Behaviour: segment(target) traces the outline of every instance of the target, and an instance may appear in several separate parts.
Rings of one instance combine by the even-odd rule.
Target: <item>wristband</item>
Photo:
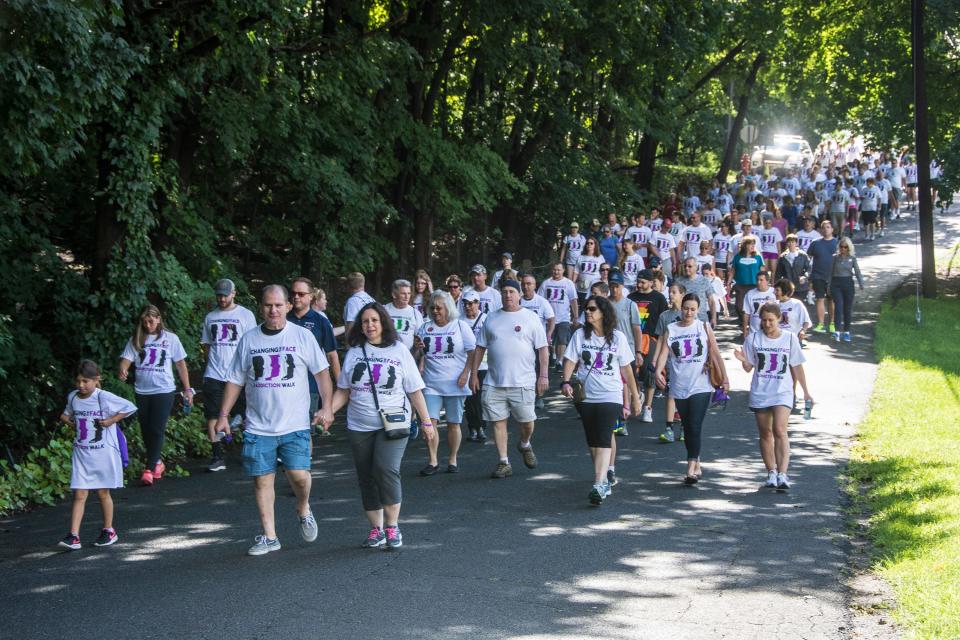
[[[539,375],[539,379],[544,380],[549,380],[549,376],[545,376],[541,375],[540,377]]]
[[[421,424],[422,427],[433,427],[433,423],[430,421],[422,421]]]
[[[187,392],[194,393],[195,395],[195,390],[191,387],[187,387],[183,389],[184,394],[185,393]]]
[[[572,384],[570,380],[566,380],[562,382],[561,386],[572,386]]]
[[[221,418],[228,418],[230,414],[228,413],[220,413],[219,416]]]

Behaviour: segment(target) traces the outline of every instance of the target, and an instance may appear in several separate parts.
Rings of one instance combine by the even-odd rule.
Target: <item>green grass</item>
[[[893,586],[898,604],[895,616],[907,629],[907,637],[930,639],[960,638],[960,299],[942,289],[940,300],[922,302],[922,327],[915,324],[913,298],[907,298],[884,306],[878,320],[876,350],[880,365],[868,416],[861,426],[850,464],[852,477],[868,486],[865,497],[871,518],[869,533],[876,547],[876,571]]]

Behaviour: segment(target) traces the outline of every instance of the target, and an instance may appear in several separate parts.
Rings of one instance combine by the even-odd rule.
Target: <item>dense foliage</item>
[[[766,133],[785,125],[816,140],[818,133],[846,126],[885,144],[907,144],[910,137],[909,2],[895,0],[876,12],[849,0],[746,3],[738,0],[630,2],[607,0],[530,0],[522,3],[469,0],[9,0],[0,5],[0,211],[0,270],[9,285],[0,293],[0,407],[3,441],[17,455],[50,438],[49,419],[60,409],[73,361],[86,354],[112,367],[143,301],[158,303],[193,355],[213,279],[233,275],[247,292],[262,283],[306,273],[337,291],[338,277],[352,269],[369,273],[376,291],[393,275],[426,266],[438,277],[509,248],[541,265],[548,257],[557,231],[566,222],[646,205],[677,185],[673,177],[715,170],[731,117],[750,96],[750,119]],[[930,85],[934,150],[955,149],[960,97],[949,85],[958,72],[956,4],[930,0]],[[658,165],[699,165],[699,172],[657,172]]]

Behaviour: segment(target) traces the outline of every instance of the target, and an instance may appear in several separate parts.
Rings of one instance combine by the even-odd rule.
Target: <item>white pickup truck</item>
[[[751,158],[751,167],[755,169],[763,167],[768,167],[772,169],[783,168],[796,168],[803,165],[809,166],[813,160],[813,154],[809,144],[802,136],[786,135],[774,135],[773,145],[755,146]]]

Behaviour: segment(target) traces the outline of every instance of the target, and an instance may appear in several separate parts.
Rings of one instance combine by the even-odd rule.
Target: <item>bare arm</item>
[[[121,357],[119,366],[118,377],[121,381],[126,381],[128,377],[129,373],[129,369],[132,364],[132,361]]]
[[[187,368],[185,360],[183,359],[175,363],[175,364],[188,405],[193,406],[194,391],[190,386],[189,374]]]
[[[240,394],[241,387],[233,382],[227,382],[225,385],[218,418],[217,422],[215,426],[215,430],[224,432],[228,434],[231,433],[229,422],[229,415]]]

